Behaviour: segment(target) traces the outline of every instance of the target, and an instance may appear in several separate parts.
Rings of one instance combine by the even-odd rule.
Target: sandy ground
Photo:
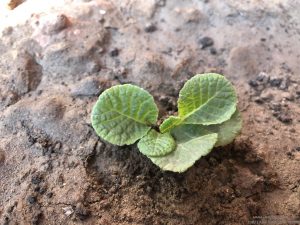
[[[4,7],[8,1],[3,1],[0,6],[0,194],[0,224],[83,224],[192,225],[253,224],[258,221],[276,224],[300,223],[300,9],[300,2],[293,0],[251,1],[219,0],[183,1],[159,0],[138,1],[134,0],[94,1],[75,0],[47,1],[28,0],[10,11]],[[183,174],[179,174],[161,171],[137,150],[136,146],[116,147],[100,140],[91,127],[90,118],[91,109],[101,91],[115,84],[130,83],[138,85],[151,92],[160,108],[161,119],[176,110],[176,97],[184,82],[196,73],[215,72],[224,74],[235,86],[239,96],[239,105],[244,121],[242,133],[230,146],[216,149]]]

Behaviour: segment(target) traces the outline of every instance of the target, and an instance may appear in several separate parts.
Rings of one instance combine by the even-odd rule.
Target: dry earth
[[[258,1],[212,0],[191,1],[151,0],[144,1],[130,0],[103,1],[71,0],[52,1],[29,0],[10,2],[11,11],[4,8],[8,1],[2,2],[0,8],[0,193],[0,223],[5,225],[28,224],[80,224],[193,225],[252,224],[256,221],[276,220],[276,224],[287,224],[290,220],[298,221],[290,224],[300,224],[300,2],[295,0]],[[195,73],[214,72],[222,73],[233,82],[239,95],[239,105],[244,121],[242,133],[233,143],[225,148],[216,149],[183,174],[163,172],[137,151],[136,146],[118,147],[102,142],[95,134],[90,123],[91,109],[100,92],[113,85],[121,83],[132,83],[143,87],[153,94],[160,107],[161,118],[176,111],[176,99],[181,85]]]

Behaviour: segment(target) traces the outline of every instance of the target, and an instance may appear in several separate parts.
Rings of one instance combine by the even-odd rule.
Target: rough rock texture
[[[300,220],[300,66],[299,62],[300,36],[300,3],[292,0],[260,1],[236,1],[232,0],[188,1],[152,0],[148,1],[124,0],[111,1],[97,0],[73,0],[51,1],[28,0],[9,11],[0,9],[0,210],[0,224],[125,224],[173,225],[248,224],[269,215],[280,216],[272,219]],[[204,72],[221,72],[234,83],[239,96],[239,104],[244,122],[242,133],[234,143],[224,148],[216,149],[183,174],[163,172],[137,151],[136,146],[118,147],[102,142],[91,128],[90,115],[92,107],[101,92],[110,86],[122,83],[132,83],[144,87],[153,94],[160,109],[160,118],[176,111],[176,97],[184,82],[195,74]]]

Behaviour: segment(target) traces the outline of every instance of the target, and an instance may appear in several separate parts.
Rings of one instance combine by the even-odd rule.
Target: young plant
[[[242,122],[240,114],[237,108],[237,97],[234,89],[230,82],[223,76],[215,73],[197,74],[186,82],[179,94],[178,105],[178,115],[167,118],[159,127],[159,132],[151,128],[156,124],[158,116],[158,109],[152,96],[146,91],[136,86],[128,84],[115,86],[108,89],[102,93],[93,108],[91,117],[92,125],[96,132],[103,140],[119,146],[132,144],[139,140],[138,145],[140,152],[148,157],[151,161],[162,169],[175,172],[184,172],[189,168],[200,158],[208,154],[214,147],[223,146],[231,143],[240,131],[242,126]]]

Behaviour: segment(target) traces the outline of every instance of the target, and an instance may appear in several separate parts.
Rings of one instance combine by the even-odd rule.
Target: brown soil
[[[69,0],[51,1],[28,0],[10,11],[2,10],[0,18],[0,224],[109,224],[168,225],[252,224],[259,221],[281,224],[300,223],[300,53],[300,2],[292,0],[256,1],[215,0],[191,1],[152,0],[144,1],[129,0],[103,1]],[[239,105],[244,121],[242,133],[232,144],[224,148],[219,148],[197,162],[193,167],[183,174],[163,172],[137,151],[136,146],[118,147],[102,142],[91,128],[90,119],[91,109],[100,92],[113,85],[121,83],[131,83],[141,86],[153,94],[160,107],[160,117],[176,111],[176,99],[181,85],[195,73],[214,72],[222,73],[233,82],[239,95]]]

